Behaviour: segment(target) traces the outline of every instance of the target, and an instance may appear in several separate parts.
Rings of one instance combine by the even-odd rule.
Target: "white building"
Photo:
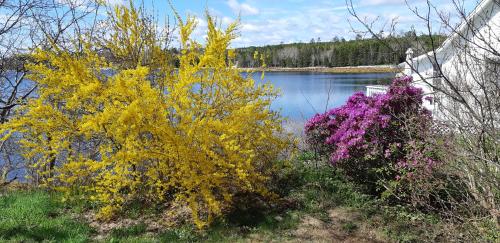
[[[436,114],[443,113],[438,104],[442,105],[446,103],[437,91],[441,87],[446,88],[446,82],[459,82],[454,84],[459,87],[467,87],[467,91],[474,90],[474,78],[480,76],[488,75],[496,79],[498,85],[500,73],[500,0],[483,0],[478,5],[464,20],[443,43],[440,47],[431,52],[421,55],[417,57],[413,57],[413,50],[409,49],[407,52],[407,61],[398,65],[404,69],[403,74],[412,76],[414,81],[414,85],[423,89],[426,97],[431,97],[431,100],[424,100],[424,106]],[[384,88],[371,86],[367,88],[367,95],[375,93],[380,93]],[[434,102],[437,100],[441,102]]]

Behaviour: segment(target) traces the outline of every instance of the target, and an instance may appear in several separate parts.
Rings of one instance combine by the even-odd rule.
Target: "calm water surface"
[[[281,91],[281,96],[275,100],[272,105],[272,109],[280,111],[282,115],[288,117],[290,121],[299,122],[304,121],[311,117],[317,113],[323,113],[328,109],[340,106],[354,93],[360,91],[365,92],[367,85],[386,83],[395,76],[394,73],[343,74],[338,74],[311,72],[266,72],[263,79],[261,79],[262,72],[253,72],[253,77],[258,83],[269,82]],[[27,91],[32,87],[32,83],[29,81],[22,84],[27,87],[21,87],[21,91]],[[242,73],[243,77],[249,73]]]
[[[281,90],[281,96],[275,100],[272,105],[272,109],[280,111],[282,115],[288,117],[290,121],[299,122],[303,122],[317,113],[321,113],[328,109],[340,106],[345,103],[352,94],[360,91],[365,92],[367,85],[386,83],[395,75],[392,73],[346,74],[312,73],[314,72],[266,72],[262,81],[260,71],[252,74],[255,80],[259,82],[270,82],[277,88]]]
[[[263,80],[260,73],[256,72],[252,74],[255,80],[259,82],[270,82],[277,88],[281,90],[281,96],[274,101],[271,108],[275,110],[280,111],[282,115],[289,118],[289,128],[293,131],[300,133],[304,122],[315,114],[323,112],[328,109],[340,106],[354,93],[360,91],[364,92],[367,85],[378,84],[381,82],[387,82],[395,75],[391,73],[355,74],[336,74],[305,72],[266,72]],[[22,169],[9,175],[9,179],[16,174],[20,175],[24,175],[24,170]],[[0,167],[4,161],[0,159]]]

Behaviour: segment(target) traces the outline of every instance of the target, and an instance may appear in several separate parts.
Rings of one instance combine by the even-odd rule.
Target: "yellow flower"
[[[18,117],[0,127],[4,140],[14,131],[21,133],[25,159],[34,161],[33,166],[44,184],[71,193],[83,193],[88,200],[98,201],[102,206],[99,216],[103,219],[110,219],[128,202],[139,199],[160,203],[172,198],[191,207],[194,224],[201,228],[231,205],[232,196],[239,191],[250,191],[266,194],[265,184],[280,153],[290,145],[290,138],[282,133],[282,118],[268,107],[277,94],[269,85],[256,85],[249,74],[245,79],[232,65],[233,51],[228,51],[230,43],[235,37],[236,23],[221,31],[212,18],[207,16],[208,28],[206,45],[202,46],[190,38],[196,24],[191,16],[184,23],[179,17],[182,52],[178,55],[180,67],[175,71],[169,60],[170,54],[164,51],[160,35],[152,31],[156,25],[144,20],[142,11],[131,6],[117,6],[110,14],[112,30],[108,39],[84,44],[85,50],[81,53],[69,53],[57,48],[37,51],[32,57],[40,64],[30,65],[32,80],[39,84],[38,97],[30,100]],[[116,59],[110,63],[93,50],[103,48],[110,51]],[[103,69],[111,66],[116,74],[110,77],[103,74]]]

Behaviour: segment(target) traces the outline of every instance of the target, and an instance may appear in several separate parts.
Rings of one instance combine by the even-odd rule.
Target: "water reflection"
[[[360,91],[365,92],[366,86],[375,84],[386,83],[395,76],[393,73],[348,74],[334,74],[306,72],[269,72],[265,73],[264,80],[261,79],[261,73],[257,72],[252,74],[255,80],[259,82],[270,82],[277,88],[281,89],[281,96],[272,104],[272,108],[276,110],[280,110],[281,114],[287,117],[292,121],[297,122],[303,122],[312,116],[317,113],[321,113],[331,108],[337,107],[345,103],[349,96],[356,92]]]

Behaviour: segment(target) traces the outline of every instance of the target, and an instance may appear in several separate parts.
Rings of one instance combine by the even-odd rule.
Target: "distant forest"
[[[266,66],[271,67],[331,67],[398,64],[404,61],[406,56],[405,52],[410,47],[414,48],[416,55],[432,49],[431,36],[417,36],[409,32],[401,36],[384,38],[390,47],[383,44],[375,38],[365,39],[358,35],[356,39],[347,41],[343,39],[335,38],[331,41],[323,42],[318,38],[317,40],[313,39],[308,43],[300,43],[271,45],[260,47],[254,47],[238,48],[236,51],[236,59],[239,67],[257,67],[261,66],[261,61],[253,58],[256,51],[264,55]],[[432,37],[435,45],[439,45],[446,38],[443,36],[436,35]],[[418,46],[417,43],[425,43],[424,46]]]
[[[264,61],[268,67],[287,67],[291,68],[295,67],[299,68],[304,67],[335,67],[354,66],[377,65],[391,65],[398,64],[404,61],[406,56],[405,52],[410,47],[414,49],[414,55],[419,55],[433,49],[430,36],[418,36],[408,33],[400,36],[385,38],[384,40],[385,44],[374,38],[363,39],[359,36],[354,40],[346,40],[342,38],[335,38],[330,41],[324,42],[319,39],[313,39],[308,43],[294,43],[288,44],[270,45],[259,47],[236,48],[236,60],[239,67],[244,68],[261,67],[262,61],[258,58],[254,58],[254,53],[257,52],[264,55]],[[17,55],[10,58],[6,58],[0,65],[9,69],[16,70],[20,68],[28,61],[29,57],[22,55]],[[180,62],[177,58],[180,52],[178,48],[171,48],[167,50],[172,54],[172,64],[178,68]],[[431,36],[435,46],[439,46],[446,37],[437,35]],[[116,61],[108,50],[101,50],[100,54],[110,61]]]

